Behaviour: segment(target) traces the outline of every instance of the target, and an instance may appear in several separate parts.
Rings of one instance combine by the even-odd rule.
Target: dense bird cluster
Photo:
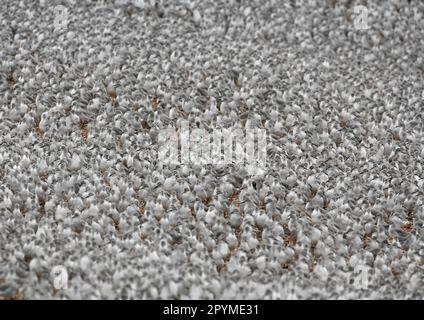
[[[266,298],[424,298],[424,254],[424,172],[424,96],[423,29],[424,3],[419,1],[278,1],[274,0],[140,1],[6,1],[0,6],[0,299],[59,298],[63,299],[90,298]],[[157,158],[158,134],[167,128],[177,128],[182,119],[201,129],[258,127],[267,130],[267,170],[262,176],[249,176],[241,165],[161,165]],[[369,30],[355,29],[354,5],[368,6]],[[61,266],[67,270],[67,288],[57,288],[51,272]],[[68,9],[63,13],[53,9],[60,4]]]

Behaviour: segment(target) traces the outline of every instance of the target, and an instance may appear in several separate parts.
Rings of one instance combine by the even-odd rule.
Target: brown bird
[[[109,85],[107,85],[103,80],[102,82],[105,87],[106,92],[107,94],[110,98],[112,102],[112,105],[115,106],[117,98],[117,93],[115,89]]]

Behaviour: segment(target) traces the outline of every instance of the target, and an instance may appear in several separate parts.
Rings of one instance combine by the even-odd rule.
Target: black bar
[[[311,315],[339,319],[348,316],[360,319],[376,315],[380,320],[407,309],[408,314],[413,314],[415,307],[418,311],[423,310],[424,305],[423,301],[309,301],[270,301],[244,300],[234,301],[222,300],[206,301],[202,300],[196,301],[153,300],[151,301],[0,301],[0,309],[3,315],[8,312],[15,317],[24,316],[27,312],[33,317],[45,319],[50,316],[55,319],[64,315],[75,319],[92,317],[96,320],[103,316],[113,319],[120,319],[131,314],[134,319],[220,319],[290,319],[295,315],[297,319],[303,319]]]

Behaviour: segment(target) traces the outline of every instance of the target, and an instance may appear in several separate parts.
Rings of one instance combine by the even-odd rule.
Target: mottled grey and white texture
[[[424,89],[424,3],[420,1],[234,1],[163,1],[134,5],[128,1],[65,1],[3,0],[0,9],[0,86],[0,297],[5,298],[58,298],[63,299],[114,298],[273,298],[423,298],[424,243],[423,239]],[[262,177],[248,177],[243,167],[177,166],[161,168],[156,158],[157,136],[165,127],[176,127],[182,118],[201,128],[258,126],[268,131],[267,173]],[[369,30],[354,29],[353,6],[363,3],[369,8]],[[69,279],[67,289],[55,290],[52,269],[66,268]],[[62,3],[68,10],[68,24],[58,26],[56,6]]]

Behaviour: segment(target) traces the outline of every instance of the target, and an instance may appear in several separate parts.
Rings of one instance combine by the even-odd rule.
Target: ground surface
[[[353,13],[358,1],[229,1],[162,2],[157,5],[106,1],[102,3],[85,1],[65,2],[61,12],[52,2],[6,0],[0,7],[0,59],[1,63],[0,130],[0,297],[5,298],[370,298],[423,298],[424,239],[423,234],[424,94],[423,33],[424,3],[420,1],[368,1],[369,29],[358,30]],[[201,128],[258,126],[268,131],[267,173],[258,177],[249,177],[242,166],[160,166],[157,160],[158,135],[165,127],[176,127],[182,118]]]

